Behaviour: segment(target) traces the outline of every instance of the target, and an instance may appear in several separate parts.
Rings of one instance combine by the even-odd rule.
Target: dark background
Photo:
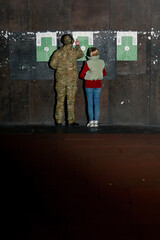
[[[8,0],[4,1],[0,0],[0,48],[1,52],[0,59],[0,74],[1,78],[0,85],[0,124],[54,124],[54,112],[55,100],[54,81],[51,76],[47,78],[48,71],[51,75],[51,68],[46,71],[47,67],[46,62],[40,69],[38,63],[33,75],[28,72],[31,76],[25,80],[23,75],[12,78],[13,70],[10,64],[10,52],[14,45],[9,43],[10,33],[19,34],[25,33],[29,36],[38,31],[42,32],[49,31],[101,31],[110,31],[114,34],[118,31],[138,31],[138,62],[116,62],[116,67],[114,70],[114,78],[104,80],[100,102],[101,106],[101,111],[100,122],[104,124],[135,125],[159,125],[160,121],[159,74],[160,39],[159,35],[160,23],[160,13],[159,15],[160,4],[159,0],[111,0],[91,1],[79,0],[78,2],[71,0],[48,0],[44,1],[28,0],[24,0],[20,1],[16,0]],[[85,124],[87,120],[85,108],[86,106],[82,80],[78,80],[78,90],[76,98],[76,108],[75,113],[77,123]],[[101,41],[99,36],[100,45],[103,46],[102,58],[107,47]],[[33,48],[29,57],[31,63],[36,48]],[[24,43],[29,47],[32,42],[28,40]],[[16,57],[22,60],[22,52]],[[39,75],[44,76],[44,78],[38,79]],[[15,46],[18,44],[15,40]]]

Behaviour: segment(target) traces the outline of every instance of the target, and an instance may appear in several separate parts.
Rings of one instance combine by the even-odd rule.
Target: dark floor
[[[3,221],[7,228],[5,239],[13,240],[64,240],[62,239],[85,240],[120,240],[149,239],[158,240],[160,228],[160,136],[158,127],[149,128],[147,127],[140,127],[100,126],[99,129],[88,129],[83,126],[76,128],[59,128],[48,126],[14,126],[6,127],[2,126],[0,130],[1,162],[3,180],[4,192],[1,192],[4,202],[1,206],[4,211],[4,216]]]
[[[42,125],[44,124],[38,125],[32,125],[34,124],[27,125],[21,124],[23,125],[16,124],[18,125],[13,124],[9,124],[7,125],[0,125],[0,133],[50,133],[57,133],[78,134],[80,133],[85,134],[92,133],[97,134],[116,133],[160,133],[160,125],[151,125],[153,126],[148,125],[144,126],[145,125],[107,125],[99,124],[99,128],[87,128],[86,125],[80,125],[77,127],[67,127],[63,125],[62,127],[57,127],[53,125]]]

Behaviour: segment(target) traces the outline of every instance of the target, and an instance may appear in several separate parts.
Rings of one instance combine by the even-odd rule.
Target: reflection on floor
[[[34,127],[22,127],[1,128],[0,141],[4,191],[2,194],[4,200],[3,207],[5,212],[4,221],[8,229],[6,233],[6,239],[13,240],[42,240],[55,240],[68,239],[81,240],[79,239],[106,240],[159,239],[160,215],[160,160],[160,135],[157,128],[150,129],[138,127],[137,130],[133,127],[124,128],[100,126],[98,130],[92,130],[82,126],[78,128]]]

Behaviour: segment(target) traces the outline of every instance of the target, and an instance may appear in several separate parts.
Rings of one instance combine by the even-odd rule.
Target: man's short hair
[[[72,44],[74,43],[74,39],[72,35],[70,34],[66,34],[62,36],[61,41],[63,45],[67,45]]]

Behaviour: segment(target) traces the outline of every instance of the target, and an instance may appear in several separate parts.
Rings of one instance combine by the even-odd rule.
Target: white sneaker
[[[87,127],[94,127],[94,121],[89,121],[89,124],[88,122]]]
[[[94,127],[98,127],[98,121],[96,119],[93,124],[94,124]]]

